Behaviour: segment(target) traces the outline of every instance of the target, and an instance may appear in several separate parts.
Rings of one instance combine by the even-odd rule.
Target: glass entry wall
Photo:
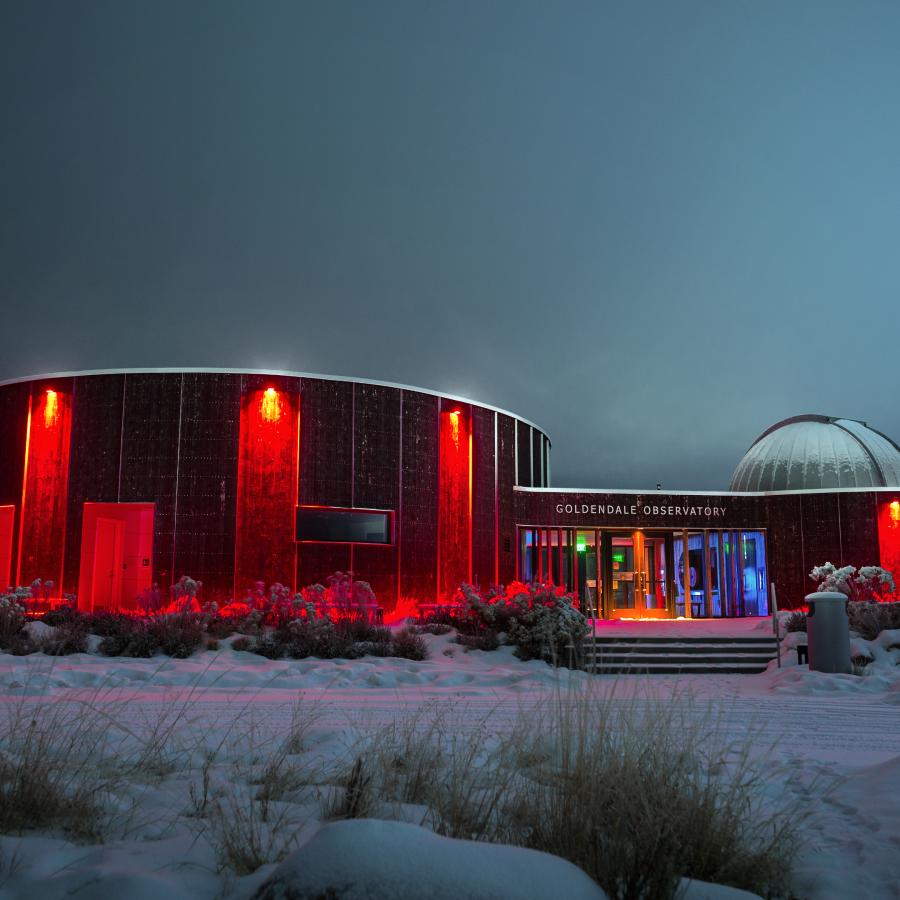
[[[551,584],[555,586],[565,586],[568,590],[572,590],[575,551],[573,533],[570,529],[522,529],[520,533],[519,552],[519,578],[529,584]]]
[[[765,536],[762,531],[731,531],[708,530],[687,532],[687,553],[684,548],[685,532],[675,532],[674,543],[676,572],[675,585],[675,615],[699,618],[718,617],[764,616],[769,615]],[[689,593],[689,612],[685,603],[685,590]]]
[[[640,530],[631,532],[597,529],[523,528],[519,536],[519,577],[523,582],[558,585],[573,593],[583,612],[604,618],[629,618],[766,616],[769,612],[765,532],[759,531],[705,530],[681,531]],[[690,597],[686,605],[685,589]]]

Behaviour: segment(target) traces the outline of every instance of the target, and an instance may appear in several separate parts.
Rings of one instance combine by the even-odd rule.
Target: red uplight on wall
[[[895,500],[884,504],[879,511],[878,520],[879,549],[880,553],[880,566],[892,572],[899,589],[900,587],[900,500]]]
[[[258,581],[277,582],[291,586],[295,578],[294,513],[298,496],[300,395],[270,388],[246,393],[241,402],[235,549],[235,598],[240,599],[248,587]]]
[[[440,413],[439,456],[438,576],[438,599],[452,597],[462,581],[471,581],[472,494],[471,439],[468,418],[462,410],[456,408]]]
[[[276,422],[281,418],[282,410],[281,399],[278,392],[273,388],[269,386],[262,394],[260,402],[260,412],[263,419],[268,422]]]
[[[27,422],[25,438],[26,448],[22,495],[22,509],[16,584],[28,584],[37,578],[54,581],[59,592],[62,577],[71,422],[71,400],[69,395],[49,389],[32,397]]]

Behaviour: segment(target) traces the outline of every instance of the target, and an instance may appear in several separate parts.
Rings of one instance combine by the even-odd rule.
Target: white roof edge
[[[846,493],[881,493],[896,494],[900,493],[900,488],[879,486],[861,487],[801,489],[777,491],[708,491],[667,489],[658,491],[654,488],[643,489],[559,488],[539,488],[515,485],[513,490],[530,493],[589,494],[613,494],[646,496],[656,494],[663,496],[722,496],[726,497],[737,496],[765,496]]]
[[[295,377],[374,385],[412,391],[476,406],[509,416],[534,428],[543,434],[552,445],[548,434],[544,429],[518,414],[496,406],[456,395],[416,386],[372,379],[272,369],[185,367],[163,367],[159,368],[122,368],[43,373],[0,381],[0,387],[20,383],[56,378],[67,378],[108,375],[149,374],[175,374],[188,373],[266,375],[282,377]]]

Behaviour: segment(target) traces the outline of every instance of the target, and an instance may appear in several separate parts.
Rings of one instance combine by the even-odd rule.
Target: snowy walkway
[[[99,699],[120,725],[136,726],[184,711],[178,726],[185,734],[218,733],[251,715],[260,735],[283,733],[291,721],[296,702],[313,711],[315,727],[327,747],[351,734],[395,722],[415,711],[444,709],[451,729],[464,732],[485,725],[494,732],[510,729],[522,714],[535,717],[542,704],[592,685],[607,689],[614,701],[651,714],[661,703],[678,705],[688,721],[710,716],[718,722],[717,734],[732,738],[755,734],[755,751],[769,773],[765,792],[774,798],[794,797],[816,813],[804,828],[805,844],[796,868],[801,897],[822,900],[837,898],[900,898],[900,666],[878,666],[863,677],[821,675],[795,666],[751,676],[650,676],[598,677],[516,660],[507,648],[493,653],[467,652],[448,637],[428,637],[432,657],[423,663],[392,659],[273,661],[227,648],[181,661],[167,659],[129,660],[82,655],[55,660],[38,655],[19,658],[0,653],[0,711],[18,703],[41,705],[52,699],[65,703]],[[166,843],[107,845],[104,859],[124,862],[139,849],[165,878],[173,900],[182,895],[182,874],[165,868]],[[221,887],[210,872],[190,883],[189,897],[214,897]],[[35,871],[18,879],[24,893],[50,897]],[[21,841],[27,860],[47,852],[41,837]],[[102,879],[78,897],[105,897]],[[698,623],[650,623],[652,627],[698,628]],[[246,888],[237,883],[228,897],[244,898]],[[817,796],[823,782],[833,787],[825,801]]]

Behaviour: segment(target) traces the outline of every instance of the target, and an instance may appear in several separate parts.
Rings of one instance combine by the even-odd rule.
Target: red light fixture
[[[47,429],[56,424],[59,410],[58,405],[58,397],[57,392],[51,389],[47,389],[46,394],[43,414],[44,424]]]
[[[895,500],[890,503],[890,513],[891,519],[895,522],[900,522],[900,500]]]
[[[449,417],[451,429],[451,438],[454,444],[458,447],[459,443],[459,432],[461,411],[458,410],[454,410],[449,413]]]
[[[282,412],[281,405],[281,401],[278,393],[273,387],[269,387],[263,393],[260,406],[261,417],[268,422],[277,422],[281,417]]]

